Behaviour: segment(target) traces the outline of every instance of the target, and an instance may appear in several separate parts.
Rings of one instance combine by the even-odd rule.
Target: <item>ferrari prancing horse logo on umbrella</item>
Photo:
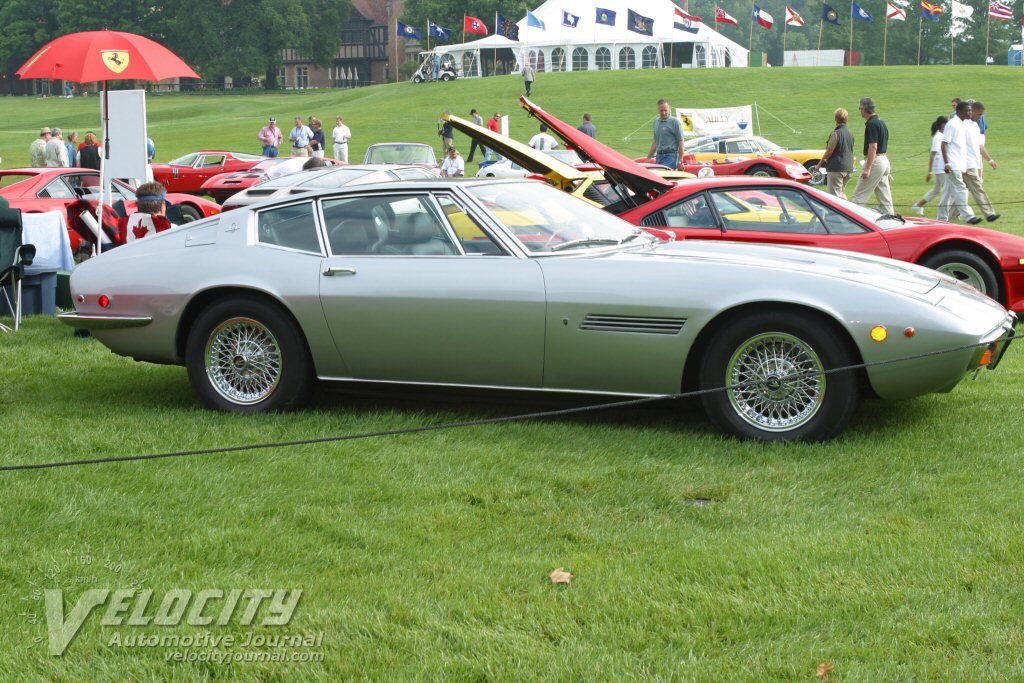
[[[104,65],[113,72],[119,74],[123,72],[128,67],[130,60],[130,55],[128,51],[122,50],[105,50],[101,52]]]

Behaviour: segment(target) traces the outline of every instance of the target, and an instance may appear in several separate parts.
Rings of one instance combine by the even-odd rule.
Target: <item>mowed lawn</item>
[[[8,599],[0,602],[0,681],[567,680],[806,681],[1019,680],[1024,677],[1024,517],[1021,430],[1024,373],[1023,348],[1013,348],[1002,366],[945,394],[892,404],[866,400],[845,435],[828,444],[764,446],[737,442],[717,435],[695,402],[676,402],[550,419],[315,445],[67,469],[0,473],[0,578]],[[519,395],[322,393],[309,409],[291,415],[227,416],[199,410],[183,369],[134,363],[48,319],[31,318],[19,334],[0,336],[1,465],[288,441],[486,418],[580,404]],[[541,75],[535,99],[570,121],[591,110],[602,138],[636,155],[646,151],[645,123],[658,97],[710,107],[756,101],[800,132],[761,116],[768,137],[809,147],[825,140],[832,110],[871,93],[890,124],[898,201],[909,204],[922,192],[929,123],[955,95],[983,99],[993,115],[989,146],[1002,166],[986,180],[1004,216],[998,227],[1022,235],[1020,125],[1014,119],[1018,71],[964,67],[953,69],[758,70]],[[281,95],[150,97],[151,131],[163,159],[205,146],[253,150],[255,132],[267,115],[344,113],[362,147],[380,140],[435,140],[435,111],[512,111],[514,134],[524,139],[533,126],[514,105],[521,81],[508,78]],[[136,588],[154,590],[153,606],[173,590],[302,589],[303,595],[289,626],[245,626],[237,613],[226,625],[106,626],[99,607],[61,657],[49,656],[42,589],[64,588],[65,618],[86,588]],[[322,653],[323,661],[169,662],[167,657],[226,648],[115,645],[116,635],[245,636],[249,633],[323,636],[318,646],[278,648],[286,654]],[[95,100],[2,99],[4,167],[25,150],[39,125],[96,123]],[[576,575],[570,585],[553,585],[547,574],[560,567]]]

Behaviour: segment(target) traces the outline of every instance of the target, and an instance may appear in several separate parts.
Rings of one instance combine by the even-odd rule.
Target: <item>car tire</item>
[[[193,206],[187,204],[183,204],[179,207],[184,221],[186,223],[194,222],[201,219],[202,217],[200,210]]]
[[[981,257],[968,251],[956,249],[946,249],[934,253],[927,256],[920,261],[920,265],[936,270],[973,286],[980,291],[990,297],[998,300],[1000,296],[999,279],[989,264]]]
[[[303,336],[291,318],[276,304],[250,297],[217,300],[200,313],[188,334],[186,349],[186,363],[189,379],[201,403],[208,408],[225,412],[248,413],[291,410],[301,406],[309,395],[313,382],[312,365]]]
[[[809,184],[817,186],[821,186],[827,184],[827,175],[825,171],[818,168],[819,160],[810,160],[804,166],[811,175],[811,178]]]
[[[752,176],[767,177],[778,177],[779,173],[770,166],[762,164],[754,165],[748,170],[747,174]]]
[[[709,419],[724,433],[741,439],[764,441],[823,441],[840,433],[851,419],[858,401],[858,380],[853,370],[827,374],[827,370],[853,365],[856,361],[840,331],[809,316],[794,313],[765,311],[753,315],[736,318],[716,332],[710,341],[699,375],[699,388],[710,392],[702,395],[702,402]],[[736,386],[754,380],[765,380],[760,385]],[[792,373],[804,373],[801,377],[786,379]]]

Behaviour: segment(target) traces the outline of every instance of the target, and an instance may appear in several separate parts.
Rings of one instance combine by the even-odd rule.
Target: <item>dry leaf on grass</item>
[[[819,666],[816,673],[817,678],[822,679],[828,679],[830,673],[836,669],[836,665],[825,661],[822,661]]]
[[[575,575],[566,571],[561,567],[550,572],[549,577],[552,583],[557,584],[570,584]]]

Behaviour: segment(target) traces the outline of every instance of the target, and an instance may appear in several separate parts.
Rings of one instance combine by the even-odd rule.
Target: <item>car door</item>
[[[410,191],[322,199],[321,206],[329,253],[321,268],[320,296],[329,329],[353,379],[500,386],[540,387],[543,370],[545,295],[541,270],[534,261],[510,254],[482,228],[478,215],[453,193]]]

